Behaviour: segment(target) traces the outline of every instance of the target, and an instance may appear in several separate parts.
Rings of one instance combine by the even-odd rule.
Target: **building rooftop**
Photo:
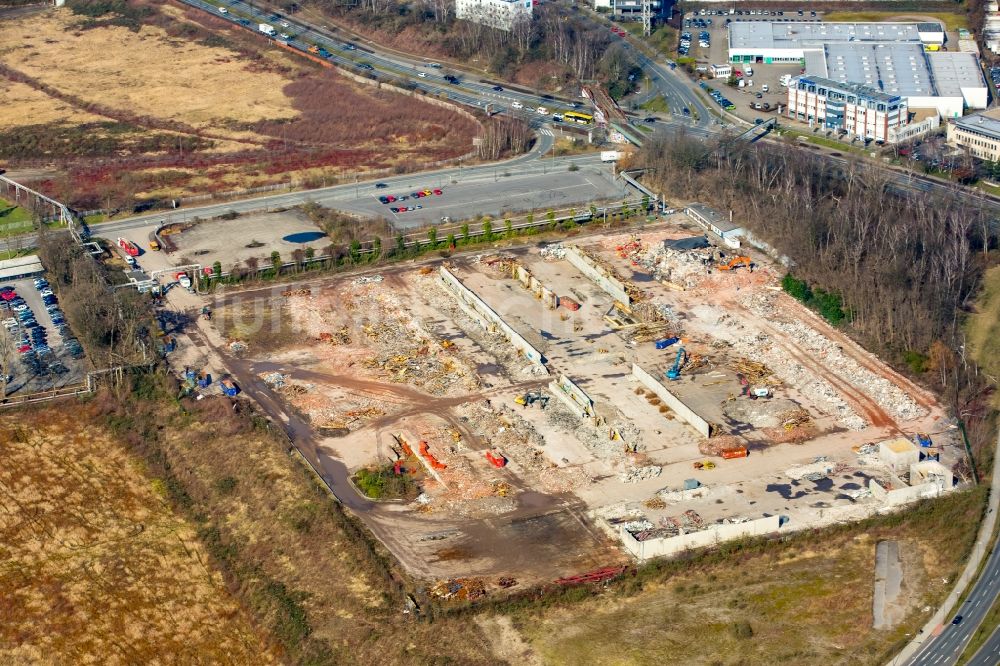
[[[955,125],[963,129],[984,134],[988,136],[1000,139],[1000,119],[993,114],[987,112],[969,115],[952,120]]]
[[[43,272],[43,267],[39,258],[37,255],[29,255],[0,261],[0,281],[27,274],[38,273]]]
[[[900,101],[900,95],[886,93],[874,87],[861,84],[839,81],[823,77],[810,75],[809,74],[798,77],[800,80],[812,82],[814,84],[849,92],[864,98],[887,103],[891,103]]]
[[[688,208],[717,228],[724,232],[739,230],[741,226],[731,221],[728,217],[721,214],[715,210],[701,203],[689,204]]]
[[[848,43],[881,42],[909,43],[921,44],[917,23],[865,23],[785,22],[777,23],[761,21],[734,22],[729,25],[729,48],[796,49],[821,46],[825,43],[841,42]]]
[[[963,90],[970,88],[982,88],[987,85],[977,57],[974,53],[966,52],[951,51],[947,52],[933,52],[926,54],[935,87],[941,96],[959,96],[963,94]]]
[[[920,44],[898,43],[881,43],[859,44],[832,43],[815,50],[805,51],[805,70],[809,77],[819,76],[835,81],[863,84],[890,94],[908,97],[963,97],[963,89],[982,88],[986,85],[975,54],[960,52],[925,52]]]

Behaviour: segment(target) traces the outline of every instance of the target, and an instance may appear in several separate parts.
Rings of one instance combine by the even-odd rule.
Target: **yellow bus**
[[[593,121],[593,116],[588,114],[581,113],[573,111],[568,111],[563,114],[564,119],[568,122],[572,122],[585,125],[591,124]]]

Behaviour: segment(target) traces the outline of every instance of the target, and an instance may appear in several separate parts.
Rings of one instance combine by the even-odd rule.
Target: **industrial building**
[[[0,260],[0,281],[10,281],[27,278],[31,278],[40,276],[45,272],[38,255],[29,255],[5,260]]]
[[[773,63],[801,62],[807,76],[866,86],[890,95],[904,97],[910,109],[933,109],[943,118],[960,117],[965,109],[984,109],[988,102],[987,86],[975,54],[967,52],[949,52],[937,50],[945,38],[942,28],[936,23],[881,24],[827,23],[778,23],[753,22],[730,24],[730,62]],[[789,104],[794,94],[789,90]]]
[[[995,113],[983,112],[952,120],[947,126],[947,143],[951,145],[967,149],[972,156],[987,161],[1000,161],[1000,120]]]
[[[844,83],[820,77],[801,76],[791,80],[788,89],[787,117],[809,123],[810,127],[816,124],[829,129],[844,130],[849,134],[881,141],[888,141],[891,130],[906,125],[908,116],[906,100],[900,96],[887,94],[869,86],[850,83]]]
[[[471,21],[510,32],[519,21],[530,21],[532,17],[533,5],[533,0],[456,0],[456,18]]]
[[[734,222],[731,217],[727,217],[701,203],[694,203],[685,208],[685,214],[704,228],[716,235],[732,247],[740,247],[739,237],[744,234],[744,229]]]
[[[643,13],[643,6],[647,5],[652,16],[656,17],[660,16],[663,8],[662,0],[595,0],[594,5],[595,9],[605,8],[610,10],[610,13],[617,18],[625,20],[641,20]]]

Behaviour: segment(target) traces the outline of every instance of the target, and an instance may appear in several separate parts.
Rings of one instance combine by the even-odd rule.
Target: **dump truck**
[[[150,232],[148,244],[150,249],[156,251],[161,249],[160,246],[159,240],[155,232]]]
[[[728,459],[743,458],[748,456],[748,449],[744,446],[739,446],[733,448],[722,450],[721,455],[722,459]]]
[[[269,24],[263,23],[258,24],[258,31],[268,36],[273,37],[276,35],[276,29]]]
[[[128,255],[132,257],[135,257],[139,255],[139,250],[137,246],[127,239],[118,236],[117,241],[118,246]]]

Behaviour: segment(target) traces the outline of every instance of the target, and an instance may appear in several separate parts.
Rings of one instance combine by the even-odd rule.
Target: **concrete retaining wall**
[[[514,278],[518,280],[524,288],[530,291],[538,298],[542,300],[543,304],[549,309],[556,309],[558,306],[558,300],[555,293],[543,285],[530,271],[520,264],[515,264],[513,271]]]
[[[565,247],[565,258],[582,273],[617,301],[629,306],[631,300],[622,282],[607,273],[607,271],[599,266],[579,248],[573,245]]]
[[[543,374],[549,374],[542,353],[534,347],[511,327],[490,307],[446,268],[442,265],[440,272],[442,283],[448,292],[456,297],[456,301],[464,312],[477,321],[489,332],[499,332],[522,354],[535,365],[536,372]]]
[[[653,392],[672,410],[684,421],[706,438],[710,436],[710,427],[707,421],[696,413],[666,388],[658,379],[651,375],[636,364],[632,365],[632,374],[640,383]]]
[[[553,393],[559,399],[580,418],[588,418],[593,417],[595,413],[593,400],[577,385],[564,375],[560,375],[558,380],[554,380],[549,384],[549,388]]]
[[[723,525],[714,525],[700,531],[670,537],[639,541],[619,525],[619,535],[626,549],[640,561],[652,558],[675,555],[691,549],[715,546],[723,542],[740,538],[765,535],[778,531],[781,517],[775,515],[742,523]]]
[[[889,490],[873,479],[869,479],[869,487],[873,497],[880,502],[883,508],[894,508],[917,501],[921,499],[937,497],[947,491],[939,483],[933,482],[924,483],[913,486],[903,486]]]

